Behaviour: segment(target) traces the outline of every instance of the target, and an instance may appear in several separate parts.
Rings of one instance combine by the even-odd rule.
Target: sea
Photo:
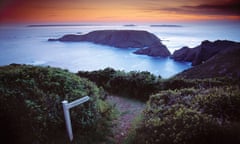
[[[136,48],[132,48],[122,49],[104,45],[95,44],[88,42],[49,42],[48,38],[59,38],[66,34],[85,34],[92,31],[99,30],[144,30],[149,32],[155,34],[168,49],[172,53],[176,50],[186,46],[192,48],[200,45],[202,41],[207,40],[213,41],[218,40],[225,40],[240,41],[240,23],[214,22],[216,23],[192,23],[170,24],[100,24],[37,24],[0,25],[0,66],[8,65],[13,63],[56,67],[68,70],[72,72],[85,71],[90,71],[103,69],[109,67],[119,70],[123,70],[127,72],[132,71],[148,71],[157,76],[161,76],[163,78],[169,78],[191,67],[191,63],[187,62],[181,62],[175,61],[168,57],[152,57],[144,55],[137,55],[132,52],[136,50]]]

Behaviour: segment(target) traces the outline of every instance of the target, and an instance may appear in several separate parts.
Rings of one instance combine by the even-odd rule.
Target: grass
[[[136,129],[138,129],[139,125],[140,125],[143,119],[143,117],[142,113],[138,115],[134,118],[134,119],[131,125],[131,129],[129,131],[128,135],[125,140],[124,143],[125,144],[133,144],[135,139],[136,133]]]

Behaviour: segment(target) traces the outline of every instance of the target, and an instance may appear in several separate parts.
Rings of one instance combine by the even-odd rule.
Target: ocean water
[[[177,62],[169,58],[153,57],[133,54],[134,48],[125,49],[121,49],[108,46],[94,44],[87,42],[70,42],[66,43],[62,42],[47,42],[48,38],[58,38],[66,34],[84,34],[94,30],[122,29],[143,30],[149,31],[157,36],[161,39],[163,44],[167,46],[171,53],[175,50],[185,46],[194,47],[200,44],[204,40],[209,40],[213,41],[218,39],[227,40],[240,41],[240,32],[239,34],[240,26],[237,24],[232,23],[230,24],[183,24],[179,27],[161,26],[152,27],[146,24],[133,26],[115,25],[117,24],[109,25],[102,24],[98,25],[72,25],[38,26],[30,27],[26,25],[4,26],[0,26],[0,65],[3,66],[13,63],[37,65],[50,66],[63,68],[75,73],[80,70],[85,70],[89,71],[103,69],[107,67],[111,67],[115,69],[129,71],[148,71],[156,75],[160,75],[164,78],[168,78],[182,71],[191,67],[191,64],[186,62]]]

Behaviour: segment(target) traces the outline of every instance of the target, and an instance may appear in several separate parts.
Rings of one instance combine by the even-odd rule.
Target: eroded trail
[[[115,143],[118,144],[122,144],[127,136],[131,127],[131,125],[136,116],[138,116],[143,110],[145,106],[145,103],[138,101],[126,98],[115,96],[108,96],[107,99],[108,102],[114,105],[115,105],[116,109],[120,112],[119,118],[114,121],[113,134],[114,134],[113,138]]]

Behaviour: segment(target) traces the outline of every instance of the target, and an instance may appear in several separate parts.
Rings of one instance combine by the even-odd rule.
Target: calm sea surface
[[[133,54],[134,48],[126,49],[121,49],[108,46],[98,45],[86,42],[65,43],[63,42],[47,42],[48,38],[58,38],[66,34],[84,34],[94,30],[121,29],[145,30],[155,34],[161,39],[163,44],[167,46],[171,52],[184,46],[194,47],[200,44],[204,40],[229,40],[240,41],[240,25],[232,23],[233,24],[182,24],[181,27],[151,27],[148,25],[139,25],[128,27],[121,25],[86,25],[64,26],[54,26],[28,27],[27,25],[21,26],[0,26],[0,65],[2,66],[14,63],[50,66],[63,68],[73,72],[76,72],[80,70],[89,70],[89,71],[102,69],[109,67],[116,69],[128,71],[148,71],[156,75],[160,75],[164,78],[168,78],[186,69],[190,68],[190,63],[182,62],[176,62],[169,58],[153,57]]]

